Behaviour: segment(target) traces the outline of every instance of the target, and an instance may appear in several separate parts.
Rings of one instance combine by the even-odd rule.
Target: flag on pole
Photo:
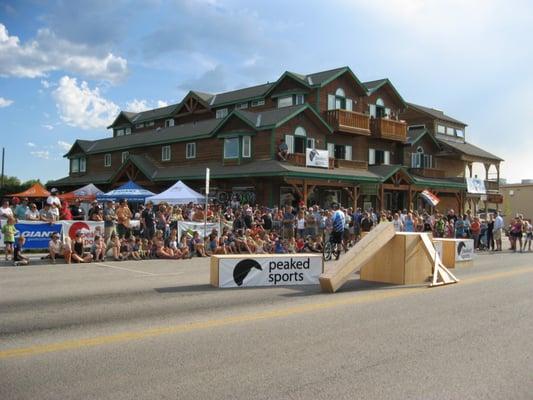
[[[425,190],[420,193],[421,197],[434,207],[437,206],[440,201],[440,199],[434,194],[427,190]]]

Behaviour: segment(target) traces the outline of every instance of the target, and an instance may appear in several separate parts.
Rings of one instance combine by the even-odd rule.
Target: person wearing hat
[[[153,239],[155,232],[155,215],[153,209],[153,203],[150,201],[148,201],[144,210],[142,211],[140,220],[142,231],[143,238],[148,239]]]
[[[55,263],[56,258],[63,258],[62,245],[61,241],[59,239],[59,234],[57,233],[53,233],[49,242],[48,247],[49,253],[47,258],[50,258],[52,261],[52,263]]]
[[[58,190],[57,188],[52,188],[50,192],[50,196],[47,197],[46,203],[50,205],[55,205],[59,210],[61,207],[61,202],[58,196],[59,191]]]
[[[81,230],[76,231],[76,237],[73,244],[72,254],[71,256],[73,261],[80,263],[88,263],[92,261],[93,257],[91,253],[84,251],[84,243],[83,234]]]

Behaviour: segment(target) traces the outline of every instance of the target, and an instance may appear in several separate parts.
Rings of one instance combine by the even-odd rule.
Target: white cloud
[[[0,108],[2,108],[10,106],[15,101],[8,99],[6,99],[2,97],[0,97]]]
[[[156,108],[164,107],[168,105],[167,101],[159,100],[156,102],[151,102],[147,100],[143,99],[139,100],[140,99],[135,99],[126,103],[125,110],[132,112],[136,112],[136,113]]]
[[[60,140],[56,142],[59,148],[65,151],[69,151],[72,146],[70,143]]]
[[[50,158],[50,154],[48,150],[43,150],[45,151],[32,151],[29,153],[35,157],[47,160],[51,159]]]
[[[88,129],[105,128],[111,123],[121,109],[115,103],[102,97],[98,87],[91,89],[86,81],[82,81],[79,85],[76,79],[68,76],[63,76],[59,81],[58,86],[52,93],[56,103],[60,117],[67,125],[84,129]]]
[[[100,79],[116,82],[124,78],[128,73],[127,61],[123,58],[83,44],[77,44],[58,37],[50,29],[40,29],[35,39],[21,45],[18,36],[9,36],[6,26],[0,23],[0,76],[32,78],[41,77],[52,71],[61,70],[82,75],[89,78]],[[45,88],[48,82],[44,80],[41,82]]]
[[[54,128],[54,126],[49,124],[43,124],[42,127],[49,130],[53,130]]]
[[[35,143],[31,142],[28,142],[27,145],[29,147],[35,147],[36,146]]]

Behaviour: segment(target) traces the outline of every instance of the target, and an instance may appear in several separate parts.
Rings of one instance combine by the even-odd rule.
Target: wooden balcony
[[[287,159],[289,163],[290,163],[296,166],[302,167],[306,167],[306,155],[302,153],[291,153],[293,154],[289,154]],[[334,160],[333,158],[329,158],[329,169],[333,169],[335,166]]]
[[[360,169],[364,169],[364,170],[368,169],[368,163],[365,161],[356,160],[352,160],[334,159],[334,164],[336,168],[343,168]]]
[[[498,181],[490,180],[485,180],[485,188],[487,192],[499,192],[499,183]]]
[[[370,134],[370,119],[368,115],[357,112],[338,109],[336,110],[330,110],[325,112],[325,118],[329,125],[336,131],[369,136]]]
[[[409,171],[415,175],[428,178],[445,178],[445,171],[443,170],[431,168],[410,168]]]
[[[372,118],[370,123],[372,135],[377,138],[392,140],[395,140],[403,142],[407,141],[407,125],[404,121],[400,121],[384,118]]]

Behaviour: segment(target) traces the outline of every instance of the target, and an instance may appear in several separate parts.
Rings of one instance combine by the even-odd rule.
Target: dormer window
[[[86,171],[86,158],[84,157],[78,157],[76,158],[72,158],[70,161],[70,169],[71,173],[87,172]]]
[[[216,109],[216,118],[219,119],[225,118],[228,114],[228,109],[226,108]]]
[[[455,135],[454,128],[450,127],[447,127],[446,130],[446,134],[452,136],[454,136]]]
[[[353,100],[346,97],[344,89],[338,88],[335,92],[335,94],[328,94],[328,110],[339,110],[339,109],[351,111],[353,110]]]
[[[445,134],[446,132],[446,127],[443,125],[438,124],[437,127],[437,132],[441,134]]]
[[[464,138],[465,137],[464,132],[464,130],[460,129],[456,129],[456,136],[460,138]]]
[[[117,136],[123,136],[124,134],[124,129],[118,129],[115,131],[116,135]]]
[[[238,103],[236,107],[238,109],[247,109],[248,107],[248,102],[244,102],[242,103]]]
[[[136,124],[135,127],[137,129],[145,128],[143,127],[145,126],[144,123],[138,123],[140,124]]]
[[[165,120],[165,127],[170,127],[174,126],[174,119],[169,119]]]
[[[278,98],[278,108],[281,108],[291,106],[293,105],[293,96],[291,95],[287,96],[283,96]]]
[[[145,123],[146,128],[147,127],[151,127],[155,125],[155,122],[153,121],[149,121]]]
[[[256,107],[265,105],[265,100],[263,99],[259,99],[261,100],[255,100],[251,102],[251,107]]]
[[[131,133],[131,127],[128,127],[124,129],[125,136],[126,135],[130,135]]]

